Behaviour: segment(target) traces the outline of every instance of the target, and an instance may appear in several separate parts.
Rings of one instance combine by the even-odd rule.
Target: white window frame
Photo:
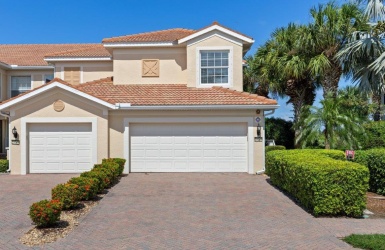
[[[210,88],[214,86],[231,87],[233,86],[233,47],[231,46],[211,46],[207,47],[197,47],[196,50],[196,86],[199,87],[203,87]],[[201,84],[201,51],[208,51],[212,52],[221,51],[228,51],[229,53],[228,58],[229,62],[228,67],[228,83],[217,83],[211,84],[205,83]]]
[[[8,87],[9,86],[8,90],[9,98],[12,98],[12,77],[30,77],[31,81],[30,85],[30,89],[29,90],[33,89],[33,79],[32,75],[28,75],[22,74],[18,75],[14,74],[16,75],[10,75],[9,78],[9,83]]]

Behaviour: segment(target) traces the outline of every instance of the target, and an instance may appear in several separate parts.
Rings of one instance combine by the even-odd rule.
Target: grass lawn
[[[366,235],[352,234],[343,239],[346,242],[357,248],[373,250],[385,250],[385,235],[381,234],[368,234]]]

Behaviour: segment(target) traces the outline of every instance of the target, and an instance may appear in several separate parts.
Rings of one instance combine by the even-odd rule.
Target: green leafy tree
[[[303,124],[302,129],[299,135],[296,139],[299,144],[304,148],[314,143],[318,140],[324,140],[325,149],[333,149],[341,147],[352,148],[360,148],[359,139],[365,131],[361,125],[362,121],[363,122],[361,118],[352,114],[351,112],[347,112],[341,108],[343,105],[343,98],[336,97],[335,99],[330,93],[325,99],[321,101],[321,107],[314,106],[310,108],[310,114],[300,122]]]
[[[265,135],[266,139],[274,139],[276,145],[281,145],[286,147],[286,149],[293,149],[294,147],[294,137],[293,122],[291,121],[287,121],[283,119],[279,118],[266,118],[265,123]]]

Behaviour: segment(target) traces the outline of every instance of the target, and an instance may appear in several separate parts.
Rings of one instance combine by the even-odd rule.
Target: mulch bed
[[[367,193],[367,209],[375,214],[368,217],[370,218],[374,218],[378,217],[385,218],[385,196],[382,196],[374,193],[368,192]]]
[[[35,226],[34,228],[30,230],[21,237],[20,240],[22,243],[28,246],[36,246],[57,241],[58,239],[66,237],[78,224],[79,218],[80,218],[86,215],[90,212],[92,208],[98,204],[100,200],[105,194],[99,194],[95,199],[87,201],[81,201],[78,206],[74,209],[61,212],[60,221],[54,227],[46,228],[40,228]]]

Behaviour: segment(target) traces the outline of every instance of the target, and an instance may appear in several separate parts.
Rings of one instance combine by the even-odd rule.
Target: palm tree
[[[308,68],[309,63],[309,59],[306,55],[304,48],[300,43],[300,39],[306,30],[302,25],[290,24],[286,27],[277,29],[273,33],[271,39],[258,49],[254,57],[254,72],[257,77],[257,81],[260,86],[268,86],[269,90],[273,95],[282,97],[287,96],[289,97],[288,103],[293,104],[294,118],[294,123],[300,120],[304,107],[313,104],[315,96],[316,82]],[[298,135],[300,128],[295,127],[295,134]]]
[[[303,43],[308,49],[309,53],[312,58],[309,65],[312,74],[319,76],[323,91],[323,95],[324,99],[330,92],[335,97],[337,93],[339,83],[342,73],[342,68],[338,60],[336,60],[335,56],[340,49],[342,47],[346,44],[351,33],[357,29],[361,24],[362,15],[357,5],[351,4],[344,4],[340,7],[332,2],[325,5],[321,4],[317,7],[312,8],[310,12],[313,20],[307,27],[309,35],[303,38]]]
[[[352,148],[359,148],[359,143],[358,138],[365,132],[361,124],[362,120],[350,112],[345,112],[341,109],[343,98],[333,97],[331,93],[329,93],[326,98],[321,101],[322,107],[311,106],[310,110],[310,114],[300,122],[305,125],[296,139],[296,143],[300,144],[304,148],[310,144],[313,144],[317,141],[324,141],[325,149],[331,149],[344,144],[345,147]]]
[[[345,75],[358,85],[359,89],[371,95],[373,102],[377,104],[377,110],[373,120],[379,120],[381,112],[381,95],[385,90],[384,81],[385,63],[385,47],[383,41],[385,28],[382,21],[385,17],[385,9],[381,0],[370,0],[364,1],[362,0],[358,3],[366,4],[365,12],[367,24],[362,26],[360,30],[354,31],[347,42],[336,55],[336,59],[339,61]]]

